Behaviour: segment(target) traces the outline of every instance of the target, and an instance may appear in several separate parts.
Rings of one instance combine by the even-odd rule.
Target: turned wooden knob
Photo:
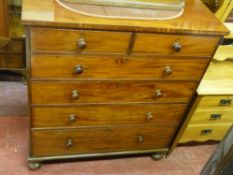
[[[153,119],[154,117],[153,113],[151,112],[147,112],[146,114],[146,118],[148,121]]]
[[[66,143],[66,147],[72,147],[73,145],[73,140],[72,139],[68,139]]]
[[[77,120],[77,116],[75,114],[71,114],[69,117],[69,121],[71,122],[75,122]]]
[[[72,97],[71,95],[72,99],[78,99],[79,97],[79,92],[77,90],[73,90],[72,93]]]
[[[139,137],[138,135],[138,142],[140,143],[144,142],[144,138],[141,134]]]
[[[166,73],[167,75],[172,73],[173,71],[171,67],[169,66],[165,66],[163,72],[164,70],[165,75]]]
[[[76,74],[80,74],[83,73],[83,69],[82,65],[77,65],[76,67],[75,65],[74,71]]]
[[[79,49],[85,49],[87,47],[87,43],[84,37],[81,37],[78,41],[78,45]]]
[[[179,41],[176,41],[172,46],[172,48],[175,50],[173,51],[179,52],[182,48],[182,46]]]
[[[157,97],[161,97],[163,94],[160,89],[157,89],[154,94],[156,98]]]

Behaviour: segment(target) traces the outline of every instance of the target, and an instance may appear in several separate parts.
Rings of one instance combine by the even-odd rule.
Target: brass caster
[[[38,162],[28,162],[28,166],[30,170],[36,170],[40,168],[42,164]]]
[[[163,154],[165,153],[156,153],[152,155],[151,158],[156,161],[163,159],[165,155]]]

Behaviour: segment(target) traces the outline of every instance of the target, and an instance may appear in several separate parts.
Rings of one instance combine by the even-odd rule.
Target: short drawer
[[[136,37],[135,43],[133,49],[133,53],[151,53],[161,55],[168,55],[189,56],[204,56],[208,57],[212,56],[213,53],[219,42],[220,37],[213,37],[193,35],[178,35],[156,34],[148,34],[138,33]]]
[[[207,107],[218,107],[218,109],[222,109],[223,110],[230,107],[232,108],[233,106],[233,96],[205,96],[201,97],[201,99],[199,103],[198,108],[203,109],[205,109]]]
[[[129,33],[98,31],[74,30],[53,29],[34,28],[30,31],[31,43],[31,52],[41,52],[45,51],[54,52],[104,52],[123,53],[127,52],[129,46],[129,42],[131,34]]]
[[[181,102],[185,102],[189,101],[192,96],[197,84],[196,82],[187,82],[187,81],[176,83],[178,82],[170,82],[148,81],[31,81],[31,92],[32,104],[67,104],[90,103],[103,103],[126,102],[172,102],[176,101]]]
[[[42,130],[32,131],[32,156],[38,157],[43,156],[52,156],[89,153],[119,152],[120,151],[155,149],[168,148],[171,140],[176,130],[176,127],[162,126],[157,126],[153,127],[121,127],[111,128],[113,127],[105,128],[82,129],[62,130]]]
[[[10,68],[8,69],[13,68],[11,69],[16,68],[26,68],[26,59],[24,55],[19,54],[13,55],[15,54],[11,55],[13,54],[0,54],[0,67],[3,68]]]
[[[210,124],[208,125],[189,125],[186,129],[180,141],[180,143],[182,143],[194,141],[202,142],[205,141],[212,141],[210,140],[218,141],[222,140],[225,135],[229,129],[232,125],[233,124]]]
[[[87,127],[92,126],[123,125],[152,124],[165,124],[176,125],[180,122],[184,115],[187,105],[185,104],[155,104],[151,105],[143,104],[128,104],[124,105],[84,105],[73,107],[32,107],[32,127],[36,128],[45,127],[60,127],[79,126],[83,126]]]
[[[4,53],[17,54],[24,54],[26,52],[25,47],[25,40],[23,39],[20,39],[16,40],[10,40],[8,44],[5,47],[1,48],[0,49],[0,53]]]
[[[33,55],[31,58],[31,63],[32,71],[31,69],[32,78],[64,78],[87,79],[104,79],[108,78],[131,79],[160,79],[183,80],[198,80],[201,78],[208,63],[208,59],[185,59],[163,58],[135,57],[121,57],[93,56],[95,57],[87,56],[70,56],[48,55]]]
[[[224,110],[218,107],[214,108],[209,108],[201,109],[197,108],[190,122],[190,124],[211,124],[228,123],[233,123],[233,109],[232,107],[226,108]]]

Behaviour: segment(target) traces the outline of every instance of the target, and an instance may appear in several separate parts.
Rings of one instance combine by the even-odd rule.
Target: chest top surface
[[[86,16],[70,11],[61,6],[54,0],[23,0],[23,4],[22,19],[24,24],[27,25],[32,26],[72,28],[83,29],[110,30],[121,31],[144,32],[178,33],[191,34],[216,35],[224,35],[228,33],[228,31],[224,25],[210,12],[200,0],[185,0],[186,5],[185,7],[184,14],[180,17],[174,19],[161,21],[157,20],[137,20],[115,19],[111,19],[101,18]]]

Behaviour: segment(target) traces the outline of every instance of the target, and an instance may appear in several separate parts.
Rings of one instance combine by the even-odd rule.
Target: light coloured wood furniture
[[[226,45],[222,44],[224,45],[220,45],[215,54],[212,61],[207,70],[197,90],[198,96],[195,103],[190,113],[191,119],[182,137],[181,138],[180,143],[192,142],[193,141],[203,142],[211,140],[218,141],[222,140],[228,130],[231,126],[233,122],[233,107],[232,103],[233,97],[233,46],[229,44],[230,45]],[[233,1],[225,0],[221,8],[217,11],[215,15],[223,22],[227,19],[229,15],[232,10]],[[230,39],[232,39],[231,35],[227,35],[225,42]],[[232,26],[233,23],[228,22],[226,27]],[[231,34],[233,32],[230,30]]]
[[[7,0],[1,0],[0,3],[0,24],[1,22],[0,29],[0,48],[4,47],[8,42],[10,37],[9,28],[8,13],[9,13],[8,10],[8,5]]]
[[[220,61],[212,61],[207,70],[205,75],[200,84],[197,91],[199,96],[196,100],[196,103],[193,107],[190,113],[191,119],[179,143],[184,143],[192,141],[196,141],[200,142],[212,140],[217,141],[221,140],[225,135],[228,130],[233,124],[233,64],[233,60],[227,60],[222,62]]]
[[[164,21],[149,21],[94,18],[77,14],[62,7],[53,0],[44,0],[38,1],[24,0],[22,18],[27,30],[27,54],[30,118],[30,138],[29,167],[35,169],[39,167],[43,161],[50,160],[110,156],[137,154],[149,154],[155,159],[159,159],[170,153],[175,147],[188,119],[186,115],[195,93],[197,87],[208,64],[218,45],[220,40],[228,31],[199,0],[187,0],[184,15],[176,19]]]

